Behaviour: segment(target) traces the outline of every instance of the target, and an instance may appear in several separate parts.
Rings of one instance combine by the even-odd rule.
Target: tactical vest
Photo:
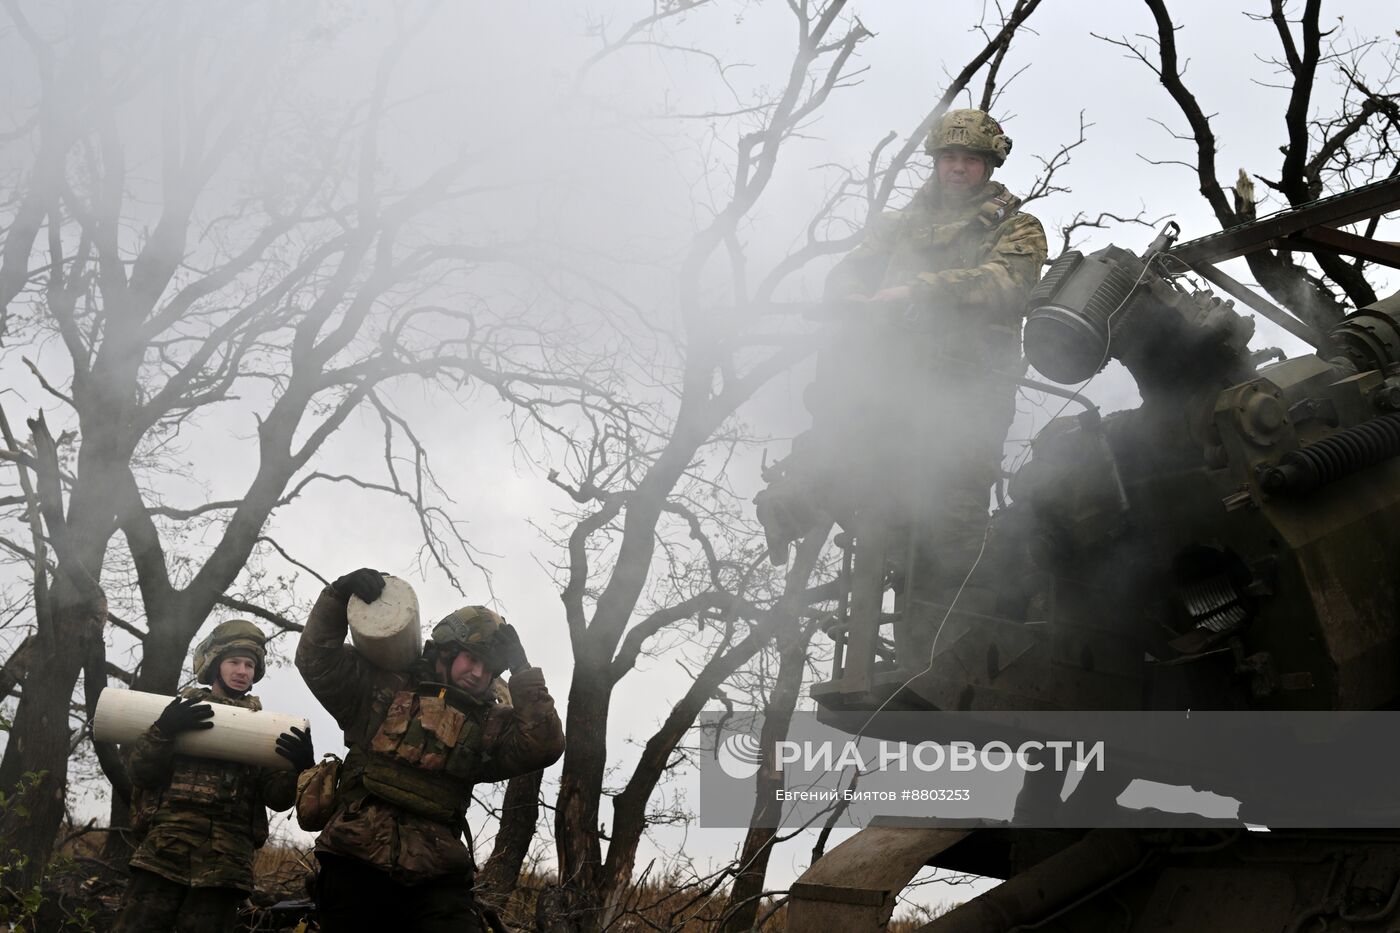
[[[1019,213],[1021,200],[997,184],[976,206],[935,221],[936,210],[924,204],[916,204],[902,214],[901,244],[897,246],[883,275],[882,286],[902,284],[916,273],[974,268],[986,261],[990,250],[997,240],[999,228]]]
[[[254,766],[207,758],[174,754],[172,761],[172,772],[169,784],[153,792],[136,787],[132,802],[134,830],[143,835],[159,809],[186,810],[237,825],[247,825],[255,846],[261,846],[267,839],[269,830],[266,812],[259,793],[260,769]],[[218,698],[205,689],[183,690],[180,696],[194,696],[206,702],[221,703],[257,711],[261,709],[260,700],[250,696],[234,700]]]
[[[476,775],[489,759],[509,715],[509,707],[476,701],[454,687],[424,682],[415,690],[399,690],[387,701],[373,704],[381,719],[365,732],[371,736],[368,746],[354,745],[346,756],[336,806],[348,806],[365,797],[374,797],[419,816],[462,830]]]
[[[248,825],[255,845],[260,846],[266,841],[268,830],[266,812],[258,796],[259,769],[250,766],[201,758],[175,756],[171,782],[162,795],[163,803],[168,807],[193,810],[240,825]]]
[[[911,246],[936,263],[912,263],[924,271],[946,271],[974,268],[986,262],[1001,235],[1001,228],[1018,214],[1022,200],[998,185],[994,185],[970,214],[948,222],[916,227],[910,232]],[[1019,357],[1019,326],[989,319],[985,313],[968,313],[950,308],[932,328],[933,342],[947,354],[972,364],[972,370],[955,374],[958,379],[974,378],[988,366],[994,368],[1014,366]],[[902,281],[916,269],[906,269],[900,275]]]

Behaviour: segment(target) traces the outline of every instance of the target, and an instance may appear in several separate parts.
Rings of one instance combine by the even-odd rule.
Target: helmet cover
[[[193,665],[198,683],[212,685],[217,677],[219,664],[226,658],[239,652],[252,657],[255,662],[254,684],[265,675],[265,652],[266,636],[256,624],[247,620],[235,619],[221,623],[195,647],[193,654]]]
[[[1012,139],[1004,133],[999,123],[983,110],[970,108],[947,111],[930,131],[925,144],[926,153],[936,156],[944,150],[958,149],[972,152],[984,156],[992,167],[1001,167],[1012,148]]]

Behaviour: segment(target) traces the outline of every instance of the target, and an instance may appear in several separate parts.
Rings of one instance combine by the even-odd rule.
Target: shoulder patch
[[[989,227],[995,227],[1017,214],[1022,200],[1002,189],[985,200],[979,209],[978,214],[979,219]]]

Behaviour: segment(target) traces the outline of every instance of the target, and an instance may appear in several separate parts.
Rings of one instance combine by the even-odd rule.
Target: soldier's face
[[[956,196],[970,194],[982,186],[987,180],[989,176],[988,164],[985,158],[972,152],[957,150],[945,150],[938,155],[935,163],[938,180],[945,191]]]
[[[255,661],[251,658],[243,656],[232,656],[223,659],[220,663],[219,672],[223,683],[231,690],[238,693],[243,693],[250,689],[252,685],[256,669]]]
[[[452,661],[448,674],[450,682],[455,686],[473,695],[480,695],[489,688],[492,678],[489,670],[483,662],[470,652],[464,650],[458,652]]]

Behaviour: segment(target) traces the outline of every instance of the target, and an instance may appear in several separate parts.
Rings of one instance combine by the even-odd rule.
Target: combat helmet
[[[457,651],[465,650],[476,656],[497,676],[506,669],[507,665],[499,650],[497,634],[506,621],[499,615],[485,606],[467,606],[452,612],[437,623],[431,631],[429,645],[439,650],[445,650],[455,655]]]
[[[947,149],[960,149],[970,151],[986,157],[991,168],[1001,167],[1012,148],[1012,139],[1004,133],[999,123],[983,110],[970,108],[952,110],[945,113],[930,131],[925,144],[925,150],[931,156]]]
[[[197,680],[201,684],[212,685],[217,677],[220,661],[235,651],[243,651],[251,654],[255,662],[254,683],[260,681],[265,672],[265,650],[266,636],[256,624],[246,620],[234,619],[218,624],[211,633],[196,646],[193,653],[193,665]]]

